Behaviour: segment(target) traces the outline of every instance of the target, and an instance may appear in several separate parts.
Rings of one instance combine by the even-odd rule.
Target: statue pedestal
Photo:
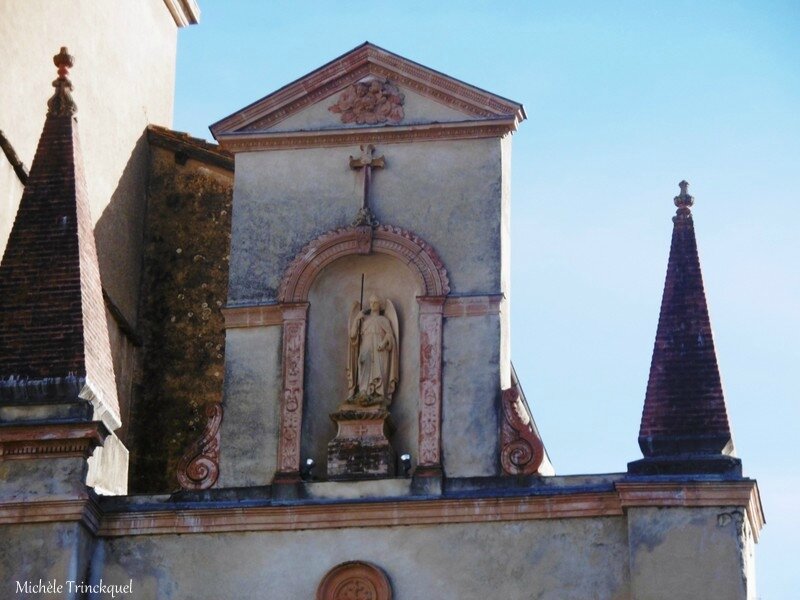
[[[383,408],[354,407],[351,409],[346,406],[329,416],[338,426],[337,436],[328,444],[327,476],[332,480],[347,480],[394,477],[396,469],[395,453],[387,437],[389,426],[388,420],[389,412]]]

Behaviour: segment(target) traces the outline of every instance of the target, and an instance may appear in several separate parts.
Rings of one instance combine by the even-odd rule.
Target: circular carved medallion
[[[359,561],[349,561],[336,566],[328,572],[321,582],[316,595],[316,600],[391,600],[392,596],[389,581],[385,574],[377,567],[368,563]]]

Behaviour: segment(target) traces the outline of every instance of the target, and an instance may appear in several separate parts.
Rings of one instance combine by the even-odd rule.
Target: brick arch
[[[374,229],[367,227],[350,227],[338,229],[325,233],[308,244],[298,253],[285,272],[279,288],[278,298],[280,303],[294,303],[307,302],[310,289],[315,279],[326,266],[338,259],[349,255],[377,253],[392,256],[407,264],[422,283],[424,296],[446,297],[450,290],[447,272],[436,251],[426,242],[412,232],[388,225],[383,225]]]
[[[336,229],[322,235],[305,246],[287,268],[279,288],[278,301],[282,311],[283,331],[282,351],[283,359],[283,392],[280,404],[281,417],[277,468],[273,482],[278,484],[300,481],[301,432],[303,415],[305,350],[309,291],[314,281],[324,268],[337,259],[350,255],[384,254],[397,258],[415,274],[422,285],[423,294],[418,296],[420,344],[418,459],[414,477],[439,477],[443,474],[441,429],[442,409],[442,364],[443,307],[450,290],[446,268],[433,248],[413,232],[387,225],[376,227],[362,226]]]

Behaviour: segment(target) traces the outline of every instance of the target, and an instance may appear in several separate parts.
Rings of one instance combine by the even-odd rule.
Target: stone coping
[[[643,507],[744,507],[755,539],[765,523],[756,481],[751,479],[727,479],[716,477],[669,478],[627,477],[622,473],[602,476],[575,476],[502,478],[498,477],[445,480],[441,495],[415,495],[411,479],[393,479],[363,482],[313,482],[296,484],[303,497],[277,497],[276,491],[269,486],[182,492],[171,495],[139,495],[101,498],[93,494],[79,498],[52,498],[35,501],[0,501],[0,524],[66,521],[80,521],[101,537],[144,535],[262,531],[288,531],[353,527],[379,527],[457,523],[472,523],[572,518],[623,517],[628,509]],[[372,496],[376,492],[392,495],[379,498]]]

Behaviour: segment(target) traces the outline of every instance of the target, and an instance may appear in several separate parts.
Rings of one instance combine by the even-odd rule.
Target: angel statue
[[[355,302],[351,308],[349,320],[348,381],[348,395],[346,405],[389,407],[399,379],[399,330],[397,313],[391,300],[386,299],[382,312],[380,299],[373,295],[369,299],[369,308],[361,311],[360,302]]]

